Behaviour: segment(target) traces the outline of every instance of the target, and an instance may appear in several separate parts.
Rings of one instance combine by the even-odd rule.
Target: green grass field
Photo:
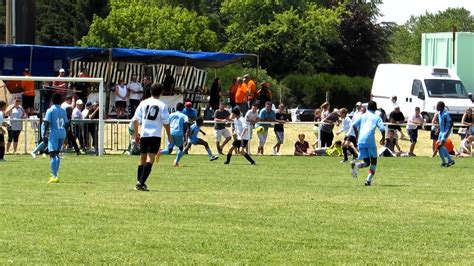
[[[362,170],[358,179],[351,178],[348,164],[340,165],[339,158],[256,157],[257,166],[251,166],[241,157],[233,157],[231,165],[223,166],[223,158],[211,163],[203,156],[187,156],[183,158],[184,167],[174,169],[171,165],[174,156],[162,156],[160,163],[156,164],[148,183],[151,192],[133,192],[137,157],[123,156],[90,157],[66,155],[62,162],[59,184],[47,184],[49,172],[49,159],[43,158],[33,159],[27,156],[7,156],[8,163],[0,163],[0,264],[141,264],[145,263],[250,264],[339,264],[343,263],[376,264],[471,264],[474,260],[474,235],[473,158],[458,158],[453,168],[439,168],[439,158],[418,157],[381,159],[373,187],[363,187],[366,171]]]

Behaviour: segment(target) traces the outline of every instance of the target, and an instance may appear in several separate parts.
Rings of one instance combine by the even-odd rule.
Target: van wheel
[[[423,119],[427,122],[425,123],[431,123],[431,119],[429,115],[430,114],[424,113],[422,113],[422,115]],[[424,125],[423,128],[423,130],[429,131],[431,130],[431,126],[428,126]]]

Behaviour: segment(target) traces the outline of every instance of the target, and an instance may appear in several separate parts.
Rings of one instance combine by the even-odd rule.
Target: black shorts
[[[355,136],[351,135],[347,136],[343,139],[346,141],[348,141],[352,143],[357,147],[357,138]]]
[[[127,102],[125,101],[116,101],[115,103],[115,107],[118,108],[126,108],[127,104]]]
[[[21,133],[21,130],[8,130],[8,142],[18,142],[20,133]]]
[[[232,146],[236,147],[237,148],[243,147],[243,148],[247,146],[248,142],[248,140],[234,140],[232,144]]]
[[[417,142],[418,134],[418,129],[407,129],[410,140],[411,143],[415,143]]]
[[[29,96],[23,95],[22,98],[22,104],[23,108],[34,108],[34,104],[35,96]]]
[[[142,137],[140,140],[140,153],[143,154],[150,153],[157,154],[160,148],[161,142],[161,137]]]
[[[4,138],[4,134],[0,133],[0,143],[4,143],[5,139]]]
[[[431,130],[430,133],[430,139],[433,140],[438,140],[439,134],[439,132],[436,128],[435,130]]]
[[[400,131],[401,131],[401,126],[397,126],[392,125],[388,126],[389,131],[391,129],[395,131],[395,130]]]

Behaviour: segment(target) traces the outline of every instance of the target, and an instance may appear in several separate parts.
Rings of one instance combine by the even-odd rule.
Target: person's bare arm
[[[164,124],[164,127],[168,138],[168,142],[171,144],[173,144],[173,142],[171,136],[170,129],[170,125],[168,124]]]

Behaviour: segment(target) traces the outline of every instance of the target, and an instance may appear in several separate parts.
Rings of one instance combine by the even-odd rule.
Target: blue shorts
[[[358,159],[361,160],[368,158],[377,158],[377,148],[375,147],[373,148],[359,148],[359,155]]]
[[[184,143],[183,136],[181,136],[171,135],[172,141],[173,141],[172,145],[169,146],[174,146],[178,147],[183,146]]]
[[[53,136],[48,139],[48,148],[49,152],[56,151],[61,151],[61,148],[64,142],[65,138],[58,138]]]
[[[192,139],[188,138],[188,142],[192,144],[193,145],[197,145],[198,143],[198,138]]]

